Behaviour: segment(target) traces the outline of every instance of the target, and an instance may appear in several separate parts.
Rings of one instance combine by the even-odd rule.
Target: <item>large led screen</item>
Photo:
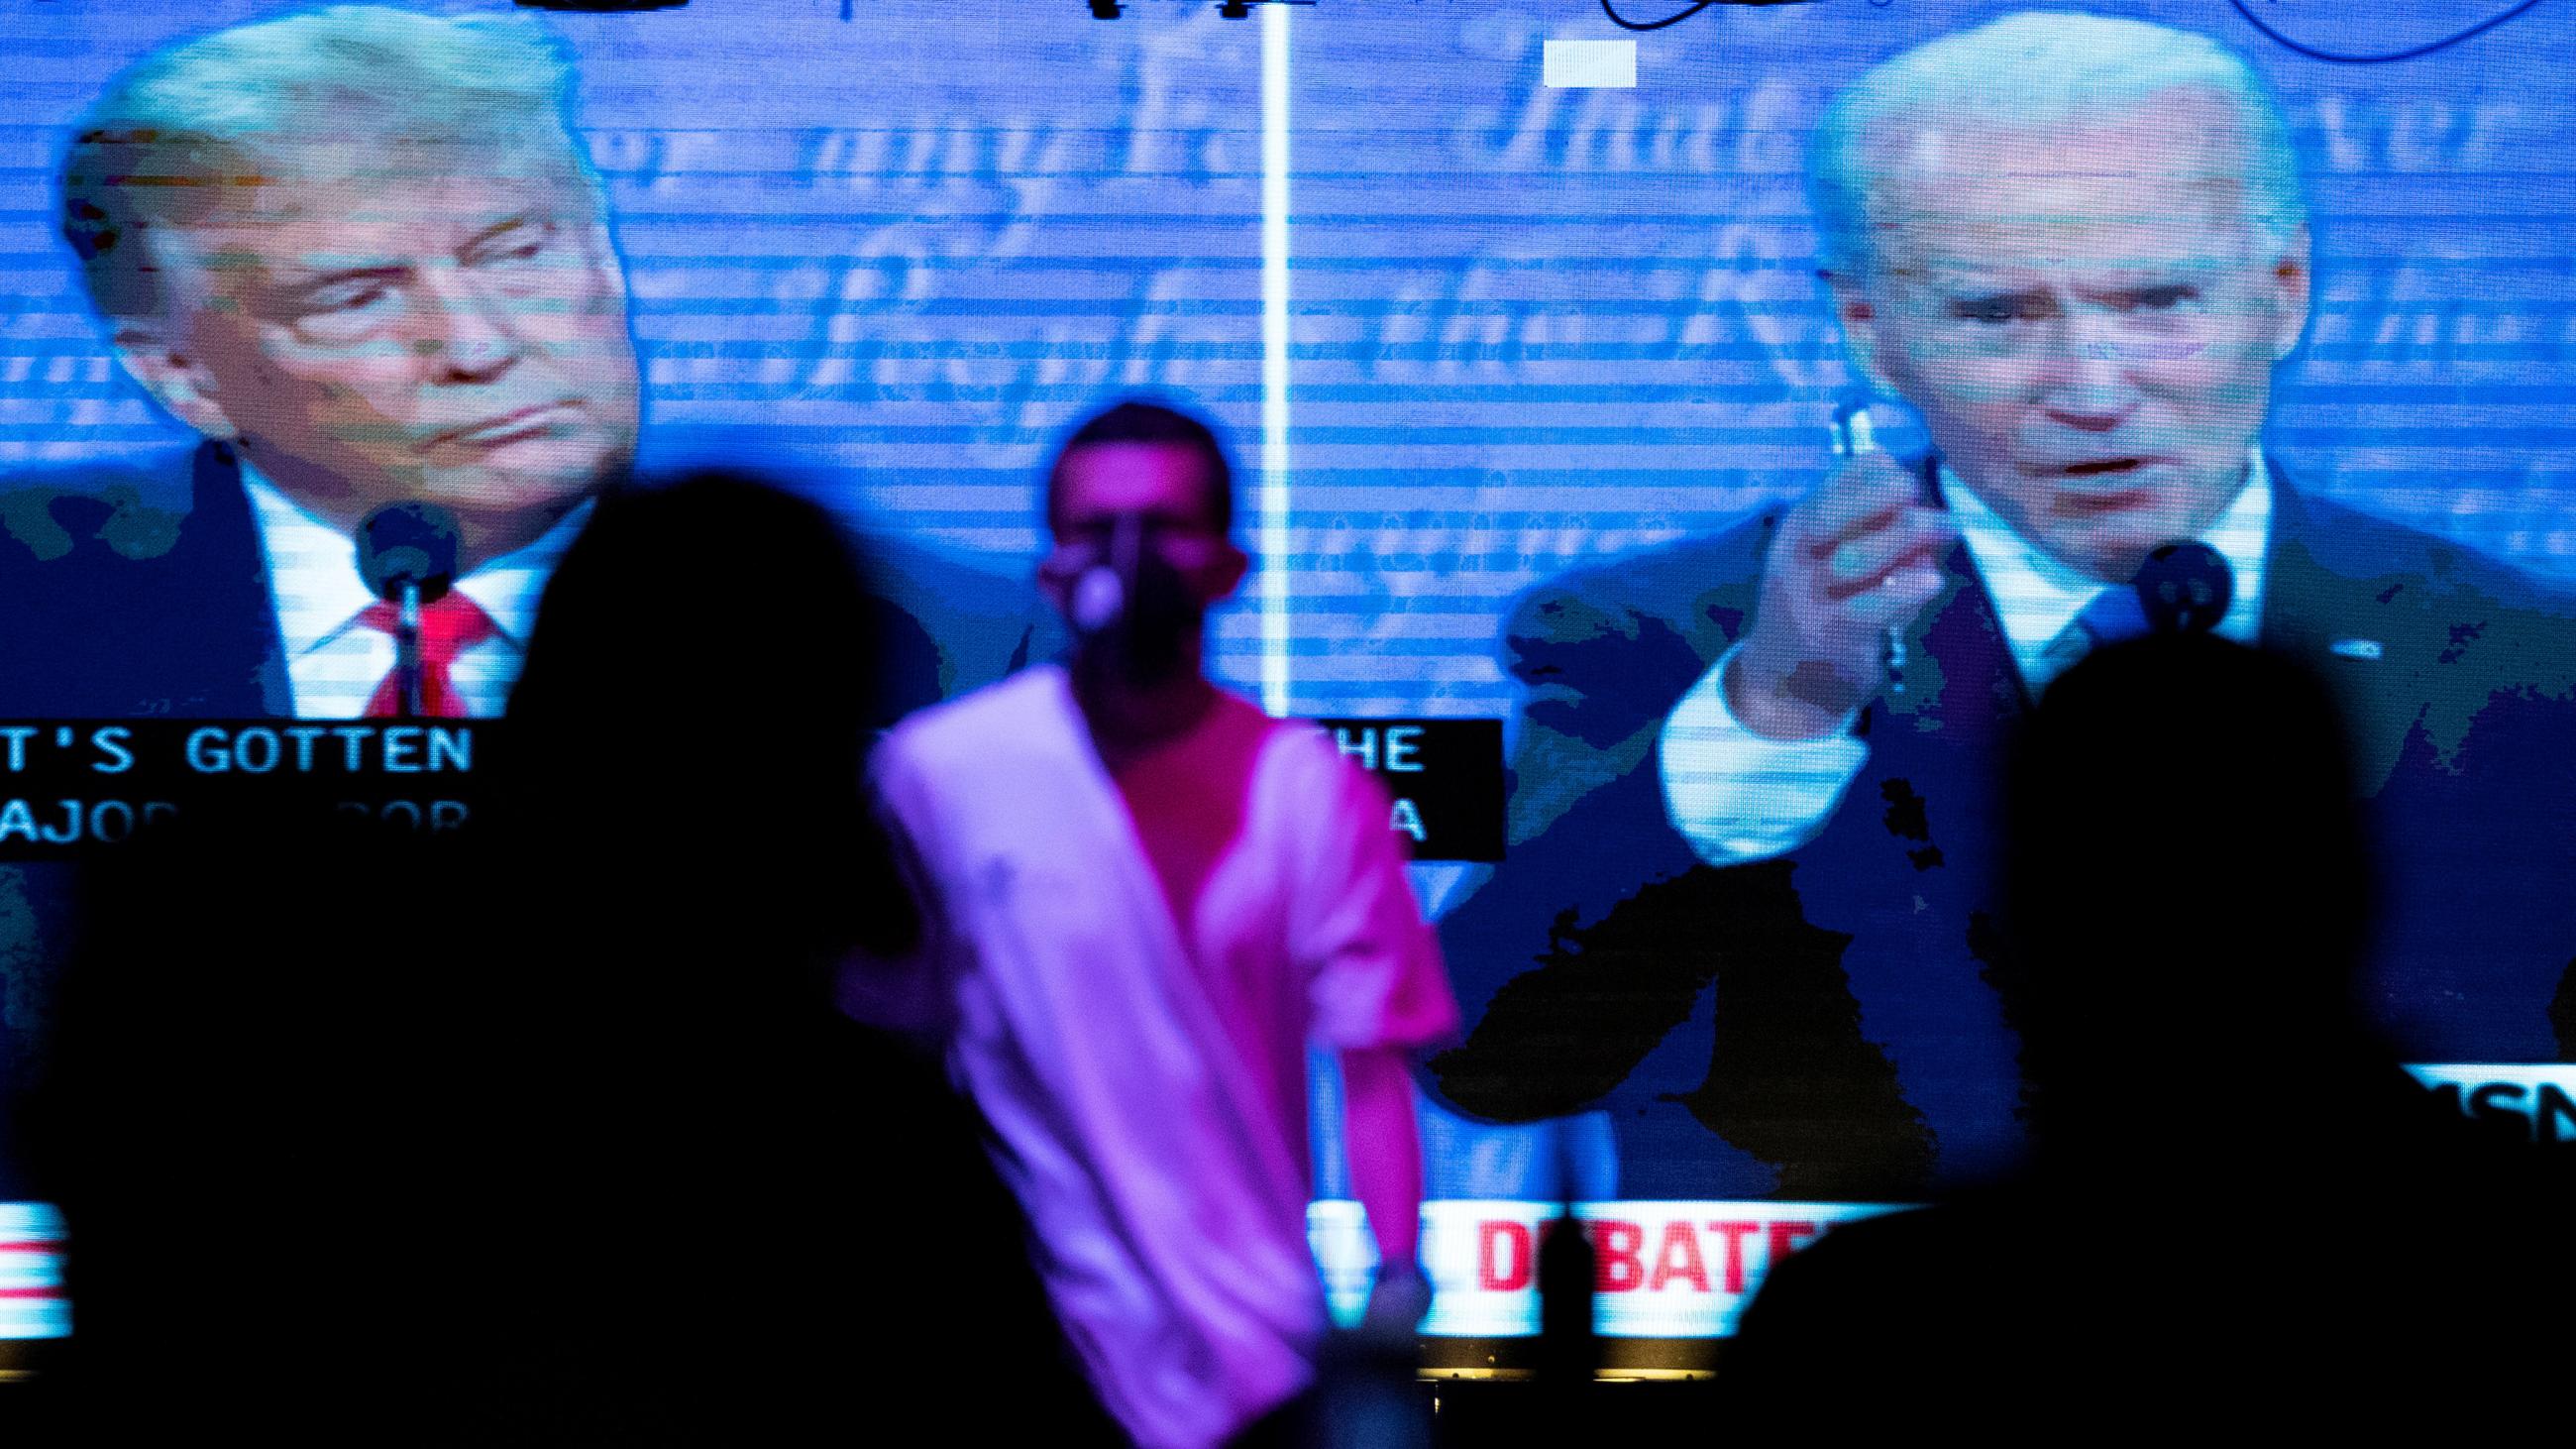
[[[2002,732],[2064,664],[2052,651],[2089,594],[2126,579],[2150,544],[2199,540],[2229,569],[2218,632],[2307,660],[2344,701],[2384,888],[2364,990],[2377,1027],[2466,1109],[2576,1134],[2563,1061],[2576,1060],[2576,223],[2576,12],[2557,4],[2298,5],[2162,0],[2095,8],[2164,31],[2088,31],[2062,14],[1979,50],[1918,50],[2009,15],[1996,3],[1354,0],[1230,7],[1173,0],[700,0],[636,14],[547,13],[578,143],[606,190],[598,230],[556,238],[596,273],[557,357],[583,389],[633,389],[639,474],[720,460],[784,478],[873,540],[886,587],[936,646],[934,695],[959,695],[1051,654],[1065,637],[1034,588],[1044,467],[1069,427],[1118,397],[1152,395],[1206,416],[1234,455],[1251,580],[1211,624],[1214,671],[1274,714],[1342,720],[1353,753],[1383,752],[1367,720],[1502,721],[1503,858],[1417,860],[1466,1027],[1420,1067],[1433,1335],[1493,1339],[1535,1331],[1534,1244],[1567,1206],[1593,1226],[1604,1331],[1649,1339],[1724,1334],[1767,1263],[1843,1221],[2011,1170],[2028,1137],[2014,1002],[1994,945],[1994,776]],[[373,677],[359,662],[207,677],[237,633],[298,637],[295,547],[330,530],[207,461],[215,414],[117,310],[143,308],[86,196],[115,158],[75,155],[74,136],[113,75],[169,43],[277,10],[230,0],[0,0],[0,601],[0,720],[357,715]],[[1857,468],[1881,468],[1950,532],[1903,568],[1819,531],[1809,570],[1909,593],[1851,680],[1804,694],[1778,536],[1827,527],[1808,504]],[[41,1068],[62,930],[59,868],[0,866],[0,1084],[19,1089]],[[1337,1299],[1355,1311],[1372,1255],[1349,1195],[1332,1061],[1315,1058],[1313,1240]],[[62,1334],[57,1215],[33,1200],[0,1213],[0,1334]],[[344,289],[297,314],[313,349],[377,299]],[[221,580],[186,562],[225,507],[242,552]]]

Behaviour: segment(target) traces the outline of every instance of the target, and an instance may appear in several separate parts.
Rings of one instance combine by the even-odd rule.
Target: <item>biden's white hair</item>
[[[256,205],[256,188],[278,174],[295,174],[298,155],[320,144],[370,148],[466,146],[546,157],[598,208],[603,194],[565,118],[568,66],[552,37],[533,17],[503,12],[444,17],[380,6],[342,5],[233,27],[154,52],[115,77],[75,130],[59,171],[61,230],[81,260],[92,301],[110,318],[149,318],[165,310],[169,233]],[[401,186],[401,169],[385,159],[389,187]]]
[[[2292,144],[2278,108],[2246,62],[2207,36],[2137,21],[2063,12],[2019,12],[1912,49],[1876,66],[1836,97],[1818,124],[1809,155],[1809,189],[1818,224],[1821,267],[1849,276],[1873,264],[1868,207],[1874,146],[1892,124],[1912,119],[1962,119],[1981,128],[2036,130],[2133,114],[2178,91],[2219,97],[2236,113],[2228,132],[2239,159],[2244,218],[2267,243],[2285,246],[2307,219]]]

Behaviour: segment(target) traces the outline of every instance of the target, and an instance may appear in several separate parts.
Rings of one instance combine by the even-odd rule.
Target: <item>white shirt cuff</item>
[[[1730,647],[1669,713],[1660,735],[1660,768],[1667,816],[1701,859],[1712,865],[1743,864],[1776,857],[1800,847],[1821,831],[1868,756],[1867,744],[1850,734],[1857,710],[1829,734],[1810,740],[1780,741],[1758,735],[1732,716],[1721,683],[1725,668],[1742,646]]]

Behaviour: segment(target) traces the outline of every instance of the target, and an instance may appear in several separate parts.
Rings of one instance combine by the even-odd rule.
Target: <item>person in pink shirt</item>
[[[929,924],[917,962],[853,964],[850,1009],[943,1027],[953,1071],[993,1124],[996,1160],[1029,1211],[1047,1290],[1107,1407],[1142,1445],[1178,1449],[1289,1438],[1328,1320],[1307,1238],[1306,1050],[1310,1040],[1338,1051],[1345,1078],[1353,1180],[1381,1253],[1372,1322],[1407,1333],[1428,1302],[1415,1263],[1421,1173],[1407,1058],[1453,1033],[1458,1015],[1439,956],[1409,889],[1383,790],[1315,729],[1275,719],[1207,680],[1202,659],[1205,610],[1237,587],[1251,561],[1231,539],[1231,470],[1206,427],[1164,407],[1130,401],[1095,417],[1069,438],[1048,480],[1048,520],[1056,545],[1039,573],[1079,640],[1072,657],[911,717],[882,742],[874,763],[883,805],[911,853]]]

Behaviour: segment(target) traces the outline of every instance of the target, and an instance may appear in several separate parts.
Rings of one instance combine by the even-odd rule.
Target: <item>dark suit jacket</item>
[[[1504,660],[1527,690],[1515,752],[1507,862],[1442,923],[1442,940],[1471,1033],[1430,1065],[1433,1090],[1470,1114],[1515,1122],[1606,1105],[1620,1132],[1623,1189],[1633,1197],[1900,1198],[2011,1167],[2022,1147],[2011,973],[1992,915],[2001,745],[2028,701],[1993,606],[1962,546],[1947,559],[1948,589],[1913,625],[1905,690],[1864,711],[1869,759],[1819,836],[1783,858],[1720,869],[1701,864],[1665,814],[1658,737],[1667,713],[1748,625],[1776,513],[1721,533],[1582,569],[1526,595],[1508,625]],[[2378,1016],[2413,1060],[2512,1061],[2576,1056],[2576,1002],[2560,991],[2576,932],[2576,608],[2527,578],[2451,543],[2299,493],[2277,467],[2260,638],[2325,672],[2346,703],[2372,819],[2388,860],[2385,927],[2370,983]]]
[[[0,480],[0,687],[0,719],[147,716],[246,718],[288,714],[292,699],[255,520],[230,450],[210,442],[179,458]],[[882,694],[893,716],[998,679],[1035,657],[1048,657],[1058,633],[1032,588],[895,541],[870,539],[862,555],[889,608],[878,625],[888,636]]]

